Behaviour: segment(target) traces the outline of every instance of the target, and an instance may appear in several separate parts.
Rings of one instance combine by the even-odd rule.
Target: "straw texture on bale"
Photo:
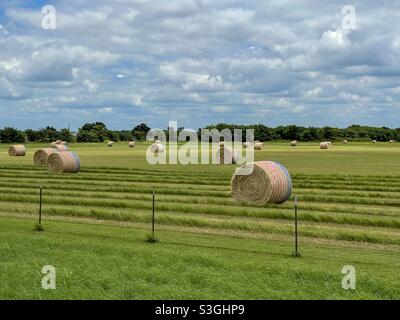
[[[160,143],[154,143],[151,145],[151,149],[150,149],[152,153],[163,153],[165,150],[164,146]]]
[[[255,143],[254,144],[254,150],[262,150],[263,148],[263,143],[261,142],[257,142]]]
[[[276,204],[280,204],[286,201],[290,198],[292,191],[292,183],[290,175],[284,166],[277,162],[269,161],[258,161],[252,163],[244,164],[236,171],[231,180],[232,196],[238,201],[255,205]]]
[[[292,142],[291,140],[291,146],[297,146],[298,142],[297,140],[293,140]]]
[[[129,149],[130,148],[133,148],[135,144],[135,142],[134,141],[130,141],[128,144]]]
[[[47,159],[51,154],[59,152],[58,151],[58,149],[54,148],[44,148],[36,151],[34,155],[34,165],[39,166],[46,166]]]
[[[59,152],[51,154],[47,159],[47,170],[53,173],[76,173],[80,171],[80,159],[78,155],[73,152],[67,151],[65,152]]]
[[[57,149],[59,151],[68,151],[68,146],[66,145],[60,144],[56,144],[52,146],[52,148]]]
[[[221,146],[216,153],[216,162],[219,164],[236,164],[239,160],[239,154],[236,150],[232,150],[232,149],[227,147]]]
[[[320,145],[320,149],[328,149],[329,147],[329,146],[328,142],[321,142]]]
[[[23,145],[11,145],[8,150],[9,156],[25,156],[26,152],[26,147]]]
[[[115,143],[114,141],[110,141],[107,143],[108,147],[112,147]]]

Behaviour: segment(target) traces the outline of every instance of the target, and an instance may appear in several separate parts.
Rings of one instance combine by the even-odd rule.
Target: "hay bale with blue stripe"
[[[292,183],[290,175],[286,168],[278,162],[270,161],[259,161],[255,162],[249,163],[243,165],[237,169],[231,181],[232,194],[235,199],[240,202],[252,205],[281,204],[288,200],[290,198],[292,191]]]
[[[68,151],[60,152],[51,154],[47,159],[47,163],[46,165],[49,172],[58,174],[61,173],[76,173],[80,171],[80,158],[76,153]]]

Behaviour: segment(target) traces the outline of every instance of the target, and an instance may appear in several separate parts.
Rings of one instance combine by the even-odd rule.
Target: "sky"
[[[153,128],[166,128],[169,121],[178,121],[178,126],[196,129],[208,124],[223,122],[242,124],[261,123],[270,126],[293,124],[308,126],[332,126],[345,127],[354,123],[377,126],[400,127],[400,4],[393,1],[306,1],[168,0],[65,0],[43,1],[1,0],[0,5],[0,127],[10,126],[22,129],[43,127],[49,125],[59,128],[70,126],[74,131],[87,122],[102,121],[111,129],[130,129],[143,121]],[[51,4],[55,9],[55,29],[42,28],[49,17],[41,8]]]

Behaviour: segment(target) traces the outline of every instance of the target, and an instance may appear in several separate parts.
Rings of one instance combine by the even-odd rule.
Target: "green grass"
[[[399,266],[400,236],[400,147],[396,144],[380,143],[350,143],[346,146],[337,142],[331,150],[320,150],[317,143],[303,143],[291,148],[288,143],[269,143],[263,151],[255,152],[256,160],[276,160],[285,165],[292,175],[295,193],[299,198],[299,229],[302,258],[292,259],[293,219],[293,197],[286,204],[257,207],[237,203],[230,195],[230,182],[235,166],[201,165],[148,165],[145,159],[146,144],[139,144],[132,150],[125,143],[118,143],[110,149],[104,144],[72,144],[70,148],[80,154],[82,169],[78,174],[54,175],[32,165],[33,151],[48,145],[28,144],[27,157],[7,157],[7,145],[0,145],[0,250],[1,258],[0,299],[24,298],[135,299],[139,298],[252,299],[306,299],[387,299],[400,298],[399,280],[395,271]],[[357,272],[357,291],[349,292],[341,288],[341,268],[348,264],[355,265]],[[57,290],[41,290],[41,266],[52,264],[57,268]],[[151,218],[151,192],[156,189],[157,226],[156,243],[149,243],[148,231]],[[38,208],[38,188],[44,185],[43,204],[44,232],[34,231]]]

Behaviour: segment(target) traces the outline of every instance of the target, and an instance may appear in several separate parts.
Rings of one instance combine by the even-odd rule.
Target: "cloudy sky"
[[[132,128],[136,123],[145,122],[154,127],[166,127],[169,120],[177,120],[179,126],[194,128],[216,122],[261,123],[271,126],[283,124],[346,126],[353,123],[381,126],[399,127],[400,111],[400,5],[392,1],[355,1],[340,3],[336,1],[295,1],[177,0],[65,0],[43,1],[1,0],[0,5],[0,127],[37,128],[47,125],[76,128],[89,121],[103,121],[112,129]],[[44,29],[42,7],[49,4],[56,8],[56,30]],[[341,12],[344,4],[355,7],[355,21],[350,19],[351,11]]]

